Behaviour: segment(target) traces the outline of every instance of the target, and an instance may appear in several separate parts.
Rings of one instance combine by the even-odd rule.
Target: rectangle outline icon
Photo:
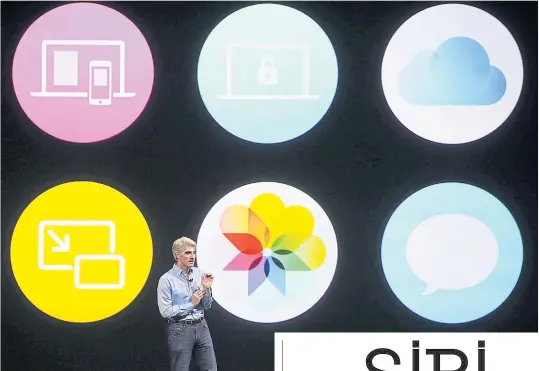
[[[311,71],[309,49],[306,45],[292,44],[246,44],[234,43],[227,46],[226,59],[226,93],[218,95],[218,99],[251,100],[291,100],[314,99],[319,99],[319,95],[312,95],[310,92],[310,75]],[[255,94],[251,95],[241,94],[236,94],[233,92],[232,57],[235,49],[272,50],[299,50],[302,54],[303,79],[302,94],[261,95]]]
[[[111,254],[115,253],[116,231],[115,225],[112,221],[86,220],[46,220],[40,222],[38,228],[38,265],[41,270],[73,270],[73,265],[46,265],[44,261],[45,227],[60,226],[101,227],[110,227],[109,240],[109,251]]]
[[[125,283],[125,258],[120,255],[109,255],[97,254],[95,255],[80,255],[76,256],[74,266],[74,283],[76,288],[81,289],[120,289],[124,287]],[[80,264],[82,260],[103,261],[103,260],[110,261],[118,261],[120,264],[120,278],[119,283],[115,284],[80,284]]]

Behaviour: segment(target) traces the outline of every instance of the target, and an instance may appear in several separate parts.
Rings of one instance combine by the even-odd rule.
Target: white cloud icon
[[[419,224],[412,232],[408,239],[406,249],[406,257],[408,265],[416,276],[426,283],[427,287],[422,295],[428,295],[438,290],[458,290],[472,287],[483,281],[492,273],[498,262],[499,253],[496,239],[493,233],[484,223],[477,219],[463,214],[442,214],[428,219]]]

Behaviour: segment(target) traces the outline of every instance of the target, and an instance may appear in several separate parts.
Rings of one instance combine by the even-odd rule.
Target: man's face
[[[178,254],[178,262],[183,266],[187,267],[191,267],[193,266],[195,262],[196,252],[195,248],[190,246],[184,247],[184,248],[182,252]]]

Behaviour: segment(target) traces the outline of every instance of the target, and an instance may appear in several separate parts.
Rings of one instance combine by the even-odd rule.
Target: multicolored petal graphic
[[[319,237],[312,235],[314,228],[314,218],[309,210],[301,206],[292,206],[286,207],[284,203],[277,195],[266,193],[256,197],[248,207],[241,205],[235,205],[228,208],[223,212],[220,221],[220,229],[223,234],[240,253],[223,268],[227,271],[248,271],[248,294],[250,295],[267,280],[284,295],[286,294],[286,271],[311,271],[317,269],[324,263],[326,256],[326,249],[324,243]]]

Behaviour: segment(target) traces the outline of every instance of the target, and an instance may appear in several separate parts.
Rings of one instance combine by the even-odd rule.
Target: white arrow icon
[[[52,251],[57,252],[68,252],[70,248],[70,238],[69,234],[65,234],[63,240],[55,234],[52,230],[48,230],[47,232],[50,237],[55,240],[55,242],[59,245],[57,246],[52,247]]]

